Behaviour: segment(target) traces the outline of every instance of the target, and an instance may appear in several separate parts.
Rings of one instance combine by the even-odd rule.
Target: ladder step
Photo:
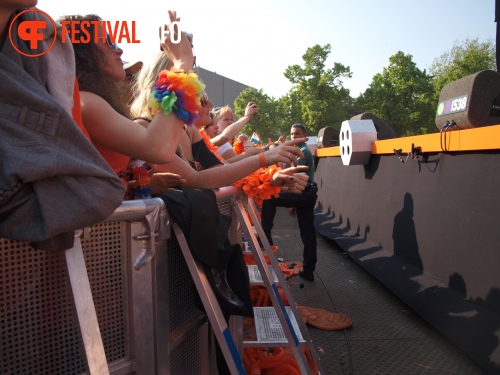
[[[264,284],[264,282],[261,274],[259,270],[257,265],[247,265],[249,275],[250,283],[253,284]],[[272,273],[274,282],[276,283],[278,282],[278,278],[272,266],[269,266],[270,270]]]
[[[264,345],[273,347],[276,346],[290,346],[286,337],[279,319],[276,313],[275,307],[253,307],[255,325],[257,340],[255,341],[244,341],[243,344],[246,347],[259,347]],[[289,306],[284,306],[296,335],[299,343],[305,343],[292,310]]]

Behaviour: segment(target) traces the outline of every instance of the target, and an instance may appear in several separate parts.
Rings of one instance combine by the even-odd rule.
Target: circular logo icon
[[[12,21],[9,28],[9,38],[12,45],[16,51],[25,56],[31,57],[35,57],[43,55],[51,49],[55,43],[57,35],[56,32],[56,24],[48,14],[38,9],[28,9],[18,14]],[[43,31],[48,27],[46,19],[40,19],[26,20],[22,21],[17,24],[17,29],[14,30],[15,21],[22,15],[28,12],[35,12],[42,13],[51,23],[54,30],[52,43],[41,52],[38,49],[38,43],[45,39]],[[28,42],[27,47],[35,52],[29,53],[23,52],[15,42],[20,39]],[[13,31],[18,37],[13,39],[12,35]]]
[[[440,103],[439,104],[437,110],[437,115],[442,115],[444,111],[444,103],[442,102]]]

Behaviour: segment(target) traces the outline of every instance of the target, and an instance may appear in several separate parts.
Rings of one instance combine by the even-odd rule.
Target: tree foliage
[[[489,40],[482,42],[477,38],[468,38],[461,43],[456,41],[451,49],[447,51],[433,61],[429,69],[430,74],[433,76],[433,83],[435,91],[434,101],[437,105],[439,99],[439,95],[443,87],[449,83],[459,79],[484,70],[496,70],[496,56],[495,47],[493,41]]]
[[[244,126],[241,132],[251,136],[253,132],[257,132],[261,138],[262,142],[266,142],[268,137],[276,141],[283,132],[284,128],[282,122],[282,117],[279,112],[279,101],[265,94],[262,89],[258,90],[251,88],[247,88],[235,99],[235,114],[239,117],[243,116],[248,102],[256,102],[260,110],[258,116],[254,116],[252,120]]]
[[[424,133],[435,128],[434,120],[435,114],[435,108],[432,97],[433,92],[432,77],[423,70],[418,69],[410,56],[400,51],[389,58],[389,66],[383,69],[383,72],[375,75],[368,89],[358,98],[357,103],[366,112],[371,112],[385,121],[393,128],[397,136],[404,136]]]
[[[275,99],[265,94],[262,90],[245,89],[235,101],[236,115],[242,116],[248,101],[255,101],[259,106],[259,115],[246,125],[243,131],[250,135],[254,130],[264,139],[270,137],[275,140],[280,135],[287,134],[292,123],[301,122],[307,126],[311,135],[316,134],[322,127],[331,126],[339,129],[342,122],[351,117],[348,112],[355,107],[363,112],[372,112],[390,125],[398,136],[421,134],[435,131],[435,111],[441,89],[448,83],[486,69],[496,70],[495,49],[492,41],[481,42],[477,38],[455,43],[451,49],[434,60],[428,71],[418,69],[411,56],[400,51],[389,58],[389,65],[380,73],[376,74],[366,91],[355,100],[351,98],[349,90],[343,87],[343,80],[353,77],[349,67],[335,62],[331,68],[326,67],[326,61],[331,52],[330,44],[322,46],[317,44],[309,48],[303,56],[303,65],[290,65],[283,74],[293,85],[290,91],[279,99]]]
[[[303,56],[304,66],[294,65],[288,67],[283,75],[293,84],[291,91],[281,102],[285,117],[293,122],[302,122],[308,127],[311,134],[316,134],[322,127],[333,126],[339,128],[342,121],[346,120],[352,101],[349,90],[343,87],[343,78],[351,78],[350,68],[335,62],[333,68],[325,68],[325,62],[331,51],[331,46],[328,44],[324,46],[316,45],[309,48]],[[300,118],[292,116],[297,116],[301,114]]]

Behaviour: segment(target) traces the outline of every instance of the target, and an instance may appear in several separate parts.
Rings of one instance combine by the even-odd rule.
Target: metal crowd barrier
[[[158,198],[124,202],[109,218],[93,226],[76,231],[74,247],[60,253],[33,249],[28,243],[0,238],[0,374],[63,374],[120,375],[135,374],[208,375],[217,373],[214,341],[216,336],[232,373],[246,373],[241,360],[243,347],[261,344],[243,341],[241,317],[232,317],[229,328],[223,320],[221,311],[201,269],[197,265],[178,226],[171,222],[163,201]],[[302,348],[308,346],[320,368],[319,359],[302,320],[296,328],[292,325],[247,217],[244,201],[248,203],[249,213],[258,224],[254,205],[235,186],[216,190],[219,211],[234,218],[228,234],[231,243],[241,243],[243,231],[253,253],[285,335],[283,342],[273,344],[291,346],[302,373],[310,374]],[[196,287],[207,314],[201,313],[193,302]],[[294,316],[299,316],[291,296],[285,287]],[[270,259],[272,254],[269,244],[263,240]],[[284,277],[278,277],[280,284],[285,285]],[[304,339],[299,340],[295,329]],[[275,260],[275,271],[280,268]]]
[[[205,314],[200,313],[193,303],[194,283],[176,239],[172,236],[168,213],[162,200],[155,198],[124,202],[107,220],[78,232],[74,247],[64,252],[34,250],[29,243],[0,238],[0,374],[164,374],[195,375],[216,373],[213,337]],[[237,188],[230,187],[218,190],[217,196],[221,212],[234,216],[229,201],[240,192]],[[229,236],[232,241],[238,241],[238,222],[234,220]]]

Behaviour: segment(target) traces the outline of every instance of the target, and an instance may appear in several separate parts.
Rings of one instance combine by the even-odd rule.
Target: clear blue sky
[[[128,61],[143,60],[158,50],[158,26],[167,19],[167,9],[177,10],[181,18],[181,28],[194,34],[194,44],[199,66],[258,89],[262,88],[266,94],[277,98],[285,94],[292,86],[283,75],[287,65],[302,64],[302,56],[309,46],[331,44],[332,51],[327,62],[327,67],[332,67],[335,61],[351,68],[353,77],[343,83],[355,98],[367,88],[375,74],[380,73],[389,65],[389,57],[399,51],[410,54],[419,69],[427,69],[435,59],[451,48],[455,42],[477,37],[482,41],[495,40],[496,26],[494,19],[494,0],[425,0],[415,1],[393,0],[354,0],[344,1],[322,0],[253,0],[249,1],[195,0],[188,1],[160,0],[39,0],[38,7],[54,18],[67,14],[82,14],[95,13],[110,21],[136,21],[137,36],[141,44],[120,44],[124,51],[123,59]]]

